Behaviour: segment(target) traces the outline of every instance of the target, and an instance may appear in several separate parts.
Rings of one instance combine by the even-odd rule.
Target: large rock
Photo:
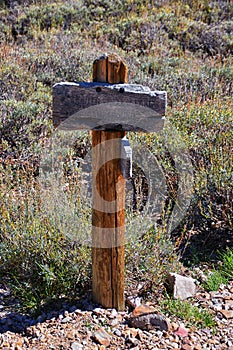
[[[139,328],[143,330],[157,329],[163,331],[163,330],[167,331],[169,328],[169,323],[166,319],[162,314],[158,314],[157,310],[153,307],[145,305],[141,305],[137,307],[136,307],[132,313],[130,319],[130,325],[135,328]]]
[[[182,276],[178,274],[174,273],[169,273],[168,276],[168,280],[170,288],[173,294],[174,299],[177,299],[184,300],[195,295],[196,289],[195,281],[193,278]]]

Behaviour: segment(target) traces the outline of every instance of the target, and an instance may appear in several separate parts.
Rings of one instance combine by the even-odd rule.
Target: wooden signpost
[[[148,88],[135,84],[127,84],[127,67],[123,60],[118,55],[109,55],[100,58],[93,63],[93,83],[70,83],[66,82],[53,85],[53,121],[55,126],[65,130],[83,129],[92,130],[92,203],[93,207],[92,212],[92,280],[93,300],[105,307],[123,310],[125,306],[124,301],[124,240],[125,228],[124,224],[125,216],[125,181],[121,168],[121,152],[122,144],[121,140],[125,135],[125,131],[138,131],[151,132],[160,130],[163,126],[166,104],[166,91],[152,91]]]

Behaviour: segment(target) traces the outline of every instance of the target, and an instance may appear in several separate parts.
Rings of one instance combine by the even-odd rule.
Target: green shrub
[[[167,296],[160,304],[164,313],[168,315],[176,316],[184,321],[187,327],[207,328],[212,328],[215,333],[216,320],[215,322],[214,317],[207,309],[193,305],[191,301],[181,301],[180,299],[176,300],[173,299]]]
[[[26,178],[15,186],[10,190],[8,182],[3,178],[2,187],[3,191],[1,197],[1,212],[2,224],[0,230],[0,276],[7,282],[11,289],[13,294],[19,301],[19,307],[28,312],[39,312],[44,308],[53,302],[59,302],[60,297],[69,300],[74,300],[79,297],[89,288],[90,280],[90,267],[91,263],[90,254],[90,249],[75,242],[75,231],[72,236],[67,235],[66,229],[58,228],[52,217],[46,211],[41,197],[39,188],[33,179],[33,174],[29,182]],[[54,199],[51,196],[51,206]]]
[[[211,221],[211,227],[218,229],[219,227],[231,230],[232,226],[232,188],[231,184],[232,162],[232,158],[230,149],[233,137],[231,125],[232,117],[230,105],[226,104],[219,105],[217,100],[216,103],[208,103],[204,105],[194,105],[189,109],[177,112],[174,116],[176,126],[186,142],[190,152],[195,172],[195,192],[196,202],[198,209],[194,218],[195,222],[202,222],[207,228]]]
[[[156,229],[152,228],[140,237],[140,231],[139,234],[134,226],[134,235],[132,235],[126,246],[125,258],[126,270],[126,283],[129,288],[134,282],[140,283],[148,281],[150,282],[150,288],[148,288],[148,292],[155,291],[157,287],[165,282],[166,277],[168,270],[178,271],[181,265],[180,265],[178,257],[175,252],[175,248],[168,236],[160,227]]]
[[[226,279],[221,272],[217,270],[213,270],[208,278],[204,284],[204,288],[208,291],[218,291],[221,284],[225,284],[227,281]]]
[[[1,109],[0,132],[2,136],[2,142],[4,146],[4,152],[6,155],[11,155],[13,158],[20,155],[26,157],[32,152],[37,156],[40,149],[40,141],[50,133],[51,127],[51,119],[47,117],[48,107],[43,104],[45,103],[38,102],[40,103],[31,102],[29,98],[27,102],[12,100],[0,101]],[[32,95],[30,99],[34,99]],[[36,92],[34,96],[36,99]]]
[[[217,291],[219,288],[221,284],[225,284],[229,281],[233,280],[233,250],[227,247],[226,251],[219,254],[220,261],[218,265],[218,269],[216,270],[211,271],[210,275],[207,279],[204,284],[204,288],[208,291]]]
[[[220,261],[221,259],[220,270],[221,274],[228,280],[233,280],[233,249],[227,248],[228,249],[224,252],[220,254]]]

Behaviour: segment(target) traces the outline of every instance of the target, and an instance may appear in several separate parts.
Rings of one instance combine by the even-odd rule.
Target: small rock
[[[122,320],[122,319],[121,315],[118,315],[117,317],[109,321],[109,324],[113,327],[114,327],[120,324]]]
[[[137,306],[141,305],[141,302],[142,298],[133,296],[129,296],[128,298],[127,296],[126,303],[133,308],[137,307]]]
[[[161,331],[157,331],[156,334],[159,338],[162,338],[163,334],[163,332]]]
[[[224,308],[227,310],[233,310],[233,300],[229,300],[225,303]]]
[[[136,337],[138,333],[138,329],[132,328],[125,330],[123,333],[124,336],[126,337],[126,336],[135,338]]]
[[[72,318],[68,316],[68,317],[63,318],[61,321],[61,323],[67,323],[72,321]]]
[[[95,308],[93,311],[94,314],[98,316],[102,316],[103,314],[103,309],[99,308]]]
[[[177,323],[173,322],[171,322],[171,329],[172,331],[176,331],[179,327],[179,325]]]
[[[135,347],[138,345],[139,341],[138,339],[128,336],[126,336],[125,341],[126,344],[130,344],[130,348]]]
[[[215,311],[221,311],[222,309],[222,304],[215,304],[213,308]]]
[[[83,315],[83,311],[79,309],[77,309],[73,312],[77,315]]]
[[[197,300],[198,298],[201,302],[202,301],[210,300],[210,294],[207,292],[202,292],[204,293],[197,294]]]
[[[163,315],[157,313],[156,309],[154,307],[146,305],[141,305],[137,307],[136,307],[132,314],[130,318],[130,324],[132,327],[139,328],[143,330],[147,330],[156,328],[156,329],[168,331],[170,325],[169,323]]]
[[[114,334],[119,337],[121,337],[122,336],[122,332],[118,329],[114,329]]]
[[[23,341],[22,340],[18,340],[16,343],[16,347],[17,345],[20,349],[23,345]]]
[[[21,346],[17,345],[15,346],[15,350],[23,350]]]
[[[202,346],[197,344],[198,345],[195,345],[194,349],[197,350],[203,350],[203,347]]]
[[[99,324],[99,320],[97,316],[95,315],[93,315],[93,321],[95,324]]]
[[[171,289],[173,293],[173,298],[178,299],[184,300],[195,295],[196,288],[195,281],[193,278],[182,276],[178,274],[174,273],[169,273],[168,276],[168,281]]]
[[[67,332],[67,336],[66,334],[67,339],[74,340],[75,338],[73,331],[71,331]]]
[[[188,344],[183,344],[181,348],[181,350],[193,350],[193,347]]]
[[[145,314],[150,313],[155,313],[156,311],[156,309],[152,306],[144,305],[140,305],[138,306],[133,310],[132,315],[134,317]]]
[[[186,337],[188,334],[188,330],[184,328],[180,327],[173,333],[181,337]]]
[[[24,345],[26,345],[26,347],[29,347],[29,341],[27,337],[24,337]]]
[[[112,309],[111,311],[111,315],[110,313],[109,318],[114,318],[118,316],[118,311],[117,313],[116,309]]]
[[[78,342],[73,342],[71,345],[71,349],[74,350],[82,350],[83,349],[83,345]]]
[[[147,337],[144,331],[138,330],[137,338],[142,342],[144,342]],[[150,335],[153,336],[153,334]]]
[[[93,336],[94,338],[100,345],[109,346],[111,340],[111,336],[102,328],[101,328],[95,332]]]
[[[174,342],[170,342],[170,347],[171,345],[172,349],[178,349],[179,347],[179,345],[178,344]]]
[[[233,318],[233,310],[220,310],[221,314],[223,314],[223,315],[226,319],[230,319]]]

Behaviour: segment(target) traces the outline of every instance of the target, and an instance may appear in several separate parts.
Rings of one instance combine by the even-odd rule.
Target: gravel
[[[198,291],[192,303],[197,306],[208,308],[215,318],[217,323],[217,327],[216,332],[209,328],[200,329],[192,328],[188,329],[183,321],[174,315],[167,318],[171,325],[168,331],[163,331],[154,329],[145,331],[136,328],[130,327],[130,314],[128,310],[124,312],[118,312],[114,309],[105,309],[97,307],[86,300],[80,305],[71,307],[64,304],[61,310],[42,314],[36,319],[32,319],[25,315],[11,311],[5,304],[5,299],[9,297],[9,291],[0,286],[0,350],[11,349],[17,350],[28,349],[34,350],[51,349],[57,350],[65,349],[78,350],[131,349],[138,350],[143,349],[147,350],[166,349],[194,350],[217,349],[233,349],[233,281],[227,285],[221,286],[218,292],[210,292]],[[158,307],[154,302],[149,304]]]

